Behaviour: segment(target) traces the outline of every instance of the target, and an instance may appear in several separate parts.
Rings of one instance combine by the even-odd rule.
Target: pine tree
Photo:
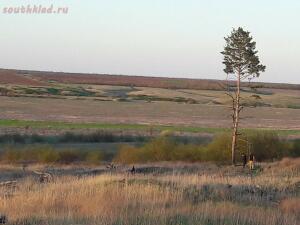
[[[232,117],[233,121],[232,134],[232,144],[231,148],[232,154],[232,164],[236,164],[235,155],[236,150],[239,124],[240,117],[240,113],[243,108],[240,103],[241,95],[241,82],[246,79],[250,80],[253,78],[259,77],[260,73],[265,71],[266,67],[261,64],[256,49],[256,42],[254,42],[252,37],[248,31],[244,31],[240,26],[238,29],[233,29],[229,37],[225,37],[226,45],[224,49],[221,53],[224,57],[223,63],[225,66],[224,72],[228,75],[229,74],[233,74],[236,80],[236,84],[235,95],[228,93],[228,94],[232,99],[233,104],[232,109],[233,110]]]

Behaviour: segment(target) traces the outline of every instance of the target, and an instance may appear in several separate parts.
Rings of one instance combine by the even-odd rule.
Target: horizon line
[[[1,67],[0,70],[8,70],[21,71],[32,72],[51,73],[71,74],[78,75],[97,75],[102,76],[100,75],[117,76],[137,77],[150,78],[159,78],[189,80],[201,80],[220,81],[230,81],[234,82],[235,80],[220,79],[210,78],[198,78],[182,77],[185,75],[183,75],[179,77],[175,77],[171,75],[164,75],[166,76],[160,75],[151,75],[131,74],[114,74],[108,73],[88,72],[76,72],[58,71],[44,70],[26,69],[6,68]],[[256,83],[275,84],[279,84],[296,85],[300,85],[300,83],[279,82],[274,82],[266,81],[268,82],[260,81],[254,81],[250,83]],[[248,83],[248,81],[244,80],[243,83]]]

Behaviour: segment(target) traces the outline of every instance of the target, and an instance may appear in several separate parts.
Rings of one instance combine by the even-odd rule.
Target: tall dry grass
[[[0,213],[5,214],[12,224],[69,224],[84,224],[88,225],[99,224],[112,225],[123,224],[184,225],[188,224],[235,225],[239,224],[264,225],[299,225],[298,211],[294,210],[297,203],[296,199],[298,194],[296,185],[300,182],[299,173],[293,169],[282,167],[282,163],[265,165],[265,171],[260,174],[250,176],[239,169],[225,168],[203,171],[199,170],[195,172],[179,173],[165,173],[158,175],[151,174],[145,175],[140,174],[130,175],[123,173],[112,174],[108,173],[97,176],[79,178],[67,176],[57,178],[53,183],[41,184],[30,178],[23,180],[18,186],[16,190],[9,191],[2,188],[0,192]]]

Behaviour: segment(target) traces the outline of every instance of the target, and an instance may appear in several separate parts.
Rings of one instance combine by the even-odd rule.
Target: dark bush
[[[265,160],[279,159],[280,158],[284,156],[288,152],[284,153],[285,144],[284,141],[281,141],[278,136],[275,132],[267,131],[263,131],[259,132],[252,132],[245,135],[248,139],[251,145],[251,149],[250,149],[254,154],[256,159],[260,161]]]
[[[4,134],[6,135],[1,135],[0,138],[0,143],[22,143],[22,144],[26,142],[26,137],[28,136],[17,134]]]
[[[64,134],[51,136],[40,135],[36,134],[28,135],[14,134],[10,134],[0,135],[0,143],[5,143],[13,144],[15,143],[22,144],[29,143],[27,144],[44,143],[48,143],[46,144],[55,143],[98,143],[103,142],[103,143],[126,142],[143,142],[149,139],[148,137],[140,135],[115,134],[111,132],[107,131],[100,131],[102,130],[90,133],[74,133],[68,132]]]
[[[300,157],[300,139],[296,139],[298,140],[294,140],[290,147],[290,150],[289,155],[292,157]]]
[[[91,164],[100,164],[102,160],[103,160],[105,156],[103,152],[98,150],[97,151],[93,150],[88,151],[80,150],[65,149],[57,150],[50,146],[46,145],[35,145],[37,146],[32,146],[20,149],[15,149],[11,147],[6,148],[0,152],[0,160],[7,163],[19,163],[23,162],[40,163],[58,163],[67,164],[79,162]]]
[[[80,160],[80,156],[79,156],[78,152],[77,152],[73,150],[62,150],[58,152],[59,156],[59,162],[68,164],[74,162],[78,161]]]

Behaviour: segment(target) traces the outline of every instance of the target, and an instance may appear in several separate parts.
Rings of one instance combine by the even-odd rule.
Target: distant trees
[[[239,126],[240,117],[240,113],[243,108],[240,103],[241,95],[241,81],[248,79],[249,81],[253,78],[258,77],[260,73],[265,71],[266,67],[260,63],[259,57],[257,55],[256,46],[256,42],[254,42],[252,36],[250,36],[250,32],[244,30],[244,29],[240,27],[237,29],[233,29],[231,33],[228,37],[225,37],[226,44],[223,51],[221,53],[224,57],[223,63],[225,66],[224,72],[227,74],[233,74],[235,78],[236,82],[236,88],[233,95],[230,90],[227,94],[232,98],[232,124],[233,122],[232,130],[231,159],[233,165],[236,161],[235,157],[237,142],[237,138],[239,134],[238,130]]]

